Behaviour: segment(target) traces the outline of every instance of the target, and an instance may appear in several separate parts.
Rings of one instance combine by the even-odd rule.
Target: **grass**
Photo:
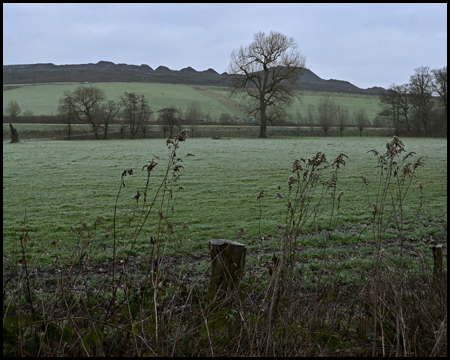
[[[334,243],[363,241],[371,234],[367,231],[360,235],[371,213],[361,174],[373,182],[377,180],[373,156],[362,149],[382,149],[387,139],[379,138],[330,138],[245,139],[215,140],[202,138],[189,140],[177,156],[183,159],[179,182],[186,190],[177,190],[177,210],[172,219],[178,238],[188,236],[188,247],[205,249],[208,239],[217,238],[236,239],[241,228],[244,242],[254,241],[262,235],[269,239],[277,234],[277,226],[283,222],[282,214],[286,208],[286,200],[274,199],[279,184],[285,193],[293,159],[314,156],[314,149],[322,149],[330,160],[343,151],[349,158],[336,187],[338,191],[345,191],[342,199],[337,231],[331,236]],[[81,228],[80,221],[88,224],[100,248],[110,249],[112,226],[114,203],[120,183],[120,175],[124,169],[134,168],[135,175],[126,179],[126,187],[122,190],[118,215],[122,222],[133,213],[135,203],[132,198],[138,188],[142,191],[145,181],[145,171],[140,170],[155,154],[163,161],[169,155],[161,138],[145,140],[77,141],[44,141],[3,145],[3,250],[8,256],[13,253],[26,216],[28,225],[33,235],[28,248],[31,257],[39,257],[42,264],[51,265],[58,256],[63,258],[72,252],[76,238],[70,228]],[[431,234],[442,235],[446,224],[447,142],[443,139],[408,139],[405,145],[424,157],[426,166],[413,186],[420,180],[424,185],[425,202],[422,215],[416,221],[417,228],[408,236],[418,238]],[[417,192],[411,190],[408,199],[411,204],[405,211],[410,218],[418,205]],[[135,255],[147,247],[148,237],[141,237],[135,249]],[[323,214],[318,217],[321,226],[326,227],[329,213],[325,207]],[[155,168],[155,176],[149,186],[155,186],[160,180],[162,169]],[[95,259],[105,258],[105,252],[95,251],[90,255]],[[256,202],[256,197],[262,189],[268,190],[267,196]],[[189,233],[180,229],[185,220],[190,224]],[[154,222],[146,231],[153,233],[156,227]],[[94,229],[94,224],[100,216],[103,220]],[[175,248],[179,242],[173,241],[168,247]],[[276,247],[275,243],[266,240],[267,246]],[[188,152],[196,155],[187,157]],[[261,213],[261,230],[259,225]]]
[[[446,257],[438,246],[433,246],[434,268],[428,243],[446,242],[446,216],[437,210],[445,203],[446,157],[446,142],[427,139],[408,139],[405,150],[397,136],[382,148],[386,139],[340,139],[330,144],[324,139],[211,140],[191,139],[178,148],[182,133],[166,148],[154,140],[87,142],[50,142],[4,145],[4,158],[10,158],[4,169],[4,218],[27,203],[27,211],[13,241],[6,246],[4,221],[3,304],[4,356],[352,356],[425,356],[445,356],[447,351],[446,330]],[[206,293],[208,272],[219,263],[209,259],[206,243],[212,236],[236,239],[247,245],[247,263],[239,290],[213,300]],[[58,239],[55,235],[66,228],[59,217],[50,232],[54,234],[50,246],[39,221],[50,223],[60,210],[67,207],[67,216],[78,210],[77,223],[68,230],[70,237]],[[101,197],[92,197],[102,189],[117,194],[106,198],[115,220],[97,214]],[[410,165],[402,158],[407,151],[417,151]],[[378,148],[381,154],[367,154],[367,148]],[[128,163],[144,163],[143,172]],[[14,188],[17,179],[31,179]],[[121,254],[125,244],[132,255]],[[149,217],[141,217],[140,205]],[[94,215],[95,224],[84,219]],[[311,213],[310,221],[298,226]],[[362,185],[361,171],[368,186]],[[378,161],[384,168],[373,168]],[[416,189],[417,179],[424,185]]]
[[[92,83],[105,91],[107,98],[118,101],[124,92],[133,92],[145,95],[151,108],[156,111],[164,107],[173,105],[186,110],[191,101],[197,101],[205,114],[209,112],[212,117],[217,120],[223,112],[235,115],[244,115],[239,109],[239,102],[228,97],[228,90],[223,87],[179,85],[175,84],[137,83]],[[35,115],[56,115],[58,111],[58,101],[66,90],[72,91],[81,84],[75,83],[53,83],[49,84],[38,84],[16,85],[17,87],[7,90],[3,89],[3,109],[12,100],[18,101],[22,112],[29,110]],[[351,113],[355,110],[361,108],[365,109],[370,119],[374,119],[378,110],[379,97],[374,95],[331,93],[334,99],[336,103],[348,107]],[[294,115],[297,108],[306,117],[309,104],[315,105],[316,109],[321,97],[331,94],[330,93],[314,92],[303,92],[301,100],[295,99],[290,111]]]

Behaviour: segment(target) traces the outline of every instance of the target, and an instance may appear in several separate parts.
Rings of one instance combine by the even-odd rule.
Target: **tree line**
[[[447,130],[447,65],[441,68],[431,69],[427,66],[423,66],[415,69],[408,83],[400,85],[392,84],[386,92],[380,95],[380,105],[381,109],[379,115],[388,125],[394,129],[396,135],[409,135],[430,136],[436,134],[446,134]]]
[[[306,67],[305,57],[301,53],[295,40],[273,30],[268,36],[263,32],[255,33],[253,42],[232,52],[229,68],[230,88],[230,96],[241,97],[245,104],[247,115],[258,118],[260,129],[259,138],[266,138],[267,125],[297,125],[289,124],[287,111],[292,104],[294,97],[300,96],[296,90],[296,83]],[[447,104],[447,67],[432,69],[424,66],[416,69],[408,84],[400,85],[393,84],[385,93],[380,95],[380,111],[372,123],[376,126],[388,125],[396,135],[413,135],[426,136],[446,134]],[[181,109],[172,106],[161,109],[154,113],[143,95],[125,92],[119,101],[107,100],[104,91],[94,86],[80,86],[72,92],[66,92],[60,100],[59,112],[64,114],[69,125],[69,139],[71,122],[75,120],[91,124],[96,139],[100,139],[99,129],[103,129],[103,139],[106,139],[109,125],[120,117],[122,135],[128,127],[132,139],[141,130],[145,136],[149,121],[158,115],[157,120],[163,128],[165,137],[167,131],[172,137],[174,127],[180,126],[183,113]],[[364,109],[355,110],[350,116],[348,108],[336,104],[330,96],[324,96],[315,110],[311,104],[307,110],[307,124],[317,124],[323,129],[325,137],[330,127],[338,126],[341,134],[347,126],[357,126],[361,135],[364,128],[372,124]],[[212,120],[209,114],[203,114],[197,102],[188,107],[184,119],[193,123],[203,117],[208,122]],[[226,124],[234,122],[230,114],[222,114],[218,122]],[[16,115],[18,105],[11,102],[9,112]],[[297,109],[297,122],[302,118]]]

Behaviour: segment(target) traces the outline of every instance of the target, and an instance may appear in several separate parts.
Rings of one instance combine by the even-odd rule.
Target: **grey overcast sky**
[[[232,50],[252,43],[254,34],[259,31],[277,31],[295,39],[306,60],[307,67],[323,79],[333,79],[346,80],[361,88],[380,86],[387,88],[393,83],[405,84],[416,67],[425,66],[435,68],[447,65],[447,4],[270,4],[216,4],[166,4],[28,4],[3,4],[3,65],[43,63],[66,64],[95,63],[101,60],[137,65],[146,64],[155,69],[162,64],[176,71],[189,66],[199,71],[211,68],[221,73],[227,70]]]

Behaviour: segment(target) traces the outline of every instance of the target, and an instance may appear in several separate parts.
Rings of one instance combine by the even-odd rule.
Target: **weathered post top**
[[[225,243],[237,246],[245,246],[244,244],[234,241],[226,239],[212,239],[209,241],[211,245],[220,245],[218,246],[225,244]]]

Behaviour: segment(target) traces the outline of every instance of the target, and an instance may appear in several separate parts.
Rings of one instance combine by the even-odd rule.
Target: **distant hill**
[[[189,66],[178,71],[164,66],[160,66],[154,70],[146,64],[139,65],[117,64],[107,61],[99,61],[98,63],[58,65],[51,63],[12,65],[3,65],[3,85],[16,84],[67,82],[144,82],[197,85],[228,86],[229,80],[227,73],[219,74],[212,68],[202,71],[198,71]],[[310,70],[305,69],[299,78],[298,89],[306,91],[341,92],[347,93],[378,94],[386,90],[380,87],[375,87],[368,89],[361,89],[347,81],[330,79],[325,81]]]

